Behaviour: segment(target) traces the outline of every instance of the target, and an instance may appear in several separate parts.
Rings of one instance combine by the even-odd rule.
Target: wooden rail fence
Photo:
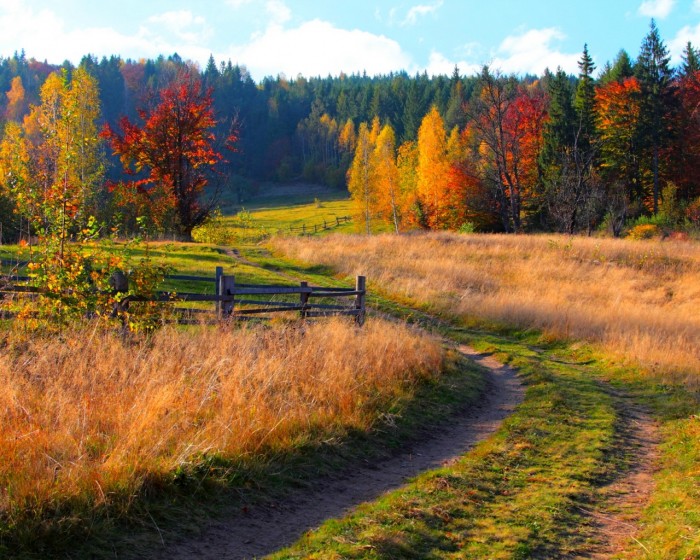
[[[290,226],[287,228],[279,229],[278,233],[282,234],[288,232],[293,234],[310,235],[337,227],[352,220],[352,216],[338,216],[333,219],[328,220],[324,219],[323,223],[310,224],[308,225],[304,223],[300,226]]]
[[[255,315],[262,316],[275,313],[296,312],[302,318],[342,315],[353,316],[358,326],[364,323],[366,312],[366,280],[364,276],[357,276],[354,288],[319,287],[301,281],[298,285],[257,285],[236,283],[234,275],[225,275],[222,267],[216,267],[215,277],[185,275],[168,275],[165,280],[206,283],[213,284],[213,293],[170,291],[161,291],[152,296],[125,295],[115,306],[115,312],[128,309],[131,302],[168,302],[201,304],[214,303],[213,309],[174,307],[183,323],[194,322],[193,317],[202,314],[214,315],[217,321],[248,318]],[[12,275],[0,289],[0,298],[12,294],[41,292],[38,288],[23,284],[30,279],[26,276]],[[110,279],[115,294],[129,292],[128,277],[123,273],[117,273]]]

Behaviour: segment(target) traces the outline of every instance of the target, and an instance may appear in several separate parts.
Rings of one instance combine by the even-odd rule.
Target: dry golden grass
[[[234,459],[272,449],[285,450],[310,433],[331,432],[334,425],[366,428],[377,416],[378,406],[399,395],[422,376],[435,375],[442,367],[443,353],[438,341],[399,325],[371,319],[362,330],[346,321],[334,320],[316,324],[235,330],[204,329],[186,332],[165,328],[147,342],[129,343],[113,333],[85,330],[50,339],[22,338],[18,333],[7,333],[0,354],[0,517],[59,504],[73,497],[100,504],[115,491],[132,496],[147,475],[169,473],[201,453],[217,453]]]
[[[347,275],[366,274],[371,284],[393,294],[469,320],[489,320],[520,327],[541,329],[553,337],[581,339],[602,344],[606,350],[640,363],[697,387],[700,383],[700,245],[691,242],[635,241],[554,236],[463,235],[439,233],[404,236],[342,237],[315,239],[286,239],[277,242],[278,250],[300,260],[329,265]]]

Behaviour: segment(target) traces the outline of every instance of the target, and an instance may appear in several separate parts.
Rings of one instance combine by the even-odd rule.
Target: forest
[[[584,45],[576,77],[556,68],[539,76],[511,76],[486,66],[475,76],[462,76],[456,66],[451,76],[409,75],[403,71],[381,76],[269,77],[256,84],[244,66],[210,59],[205,69],[176,55],[145,60],[85,56],[77,67],[68,62],[58,67],[26,57],[24,50],[0,61],[0,110],[3,133],[0,148],[0,216],[2,241],[18,241],[59,222],[63,238],[76,238],[81,231],[191,235],[192,229],[207,220],[223,192],[242,203],[272,181],[321,183],[349,193],[355,202],[358,228],[369,233],[379,225],[397,232],[420,229],[503,232],[551,231],[590,234],[601,229],[613,235],[646,236],[695,233],[700,225],[700,60],[698,50],[688,42],[680,67],[672,67],[669,53],[653,20],[635,60],[625,50],[598,68]]]

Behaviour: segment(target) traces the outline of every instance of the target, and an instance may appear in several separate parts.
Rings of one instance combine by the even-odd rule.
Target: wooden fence
[[[128,309],[131,302],[176,302],[175,310],[181,323],[200,322],[207,317],[196,317],[205,314],[219,321],[248,318],[252,316],[265,316],[276,313],[298,313],[301,318],[306,318],[341,315],[353,316],[358,326],[364,323],[366,311],[366,278],[358,275],[354,288],[340,288],[312,286],[303,281],[296,285],[257,285],[236,283],[234,275],[225,275],[222,267],[216,267],[215,277],[185,275],[168,275],[165,280],[208,283],[213,285],[213,293],[207,293],[206,289],[201,292],[161,291],[152,296],[127,295],[116,304],[115,312]],[[0,297],[15,293],[37,293],[40,289],[24,284],[29,277],[13,275],[7,278],[6,284],[0,288]],[[116,294],[129,292],[128,277],[122,273],[116,273],[112,278],[111,282]],[[183,307],[182,303],[191,303],[201,307]],[[210,309],[202,308],[201,303],[214,305]]]
[[[352,216],[341,216],[328,220],[324,219],[323,223],[307,224],[303,224],[300,226],[291,226],[290,227],[277,230],[279,234],[288,233],[294,234],[309,235],[328,230],[339,226],[352,220]]]

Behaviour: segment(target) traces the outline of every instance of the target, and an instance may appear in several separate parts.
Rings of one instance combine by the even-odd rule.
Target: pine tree
[[[695,49],[690,41],[688,41],[682,56],[683,63],[682,63],[680,71],[682,76],[685,77],[692,75],[700,70],[700,54],[697,49]]]
[[[632,61],[627,52],[624,49],[619,51],[612,65],[609,63],[606,64],[599,78],[600,85],[605,85],[611,82],[622,82],[626,79],[634,76],[634,66]]]
[[[660,37],[658,28],[652,19],[649,32],[643,41],[639,57],[635,69],[636,75],[640,83],[642,107],[639,130],[642,141],[642,147],[649,151],[651,158],[651,170],[653,178],[653,214],[658,212],[660,192],[659,161],[661,149],[665,146],[668,140],[666,122],[672,100],[671,84],[672,80],[672,71],[670,67],[670,56],[666,47]]]
[[[455,66],[451,81],[450,97],[448,101],[445,117],[445,126],[449,131],[456,126],[461,129],[466,125],[466,117],[464,109],[465,98],[464,85],[460,76],[458,67]]]
[[[595,65],[588,51],[587,45],[585,43],[581,59],[578,64],[580,70],[579,77],[579,82],[576,91],[574,106],[576,110],[580,127],[580,131],[578,143],[580,149],[585,150],[590,149],[595,133],[595,87],[592,75],[595,69]]]

